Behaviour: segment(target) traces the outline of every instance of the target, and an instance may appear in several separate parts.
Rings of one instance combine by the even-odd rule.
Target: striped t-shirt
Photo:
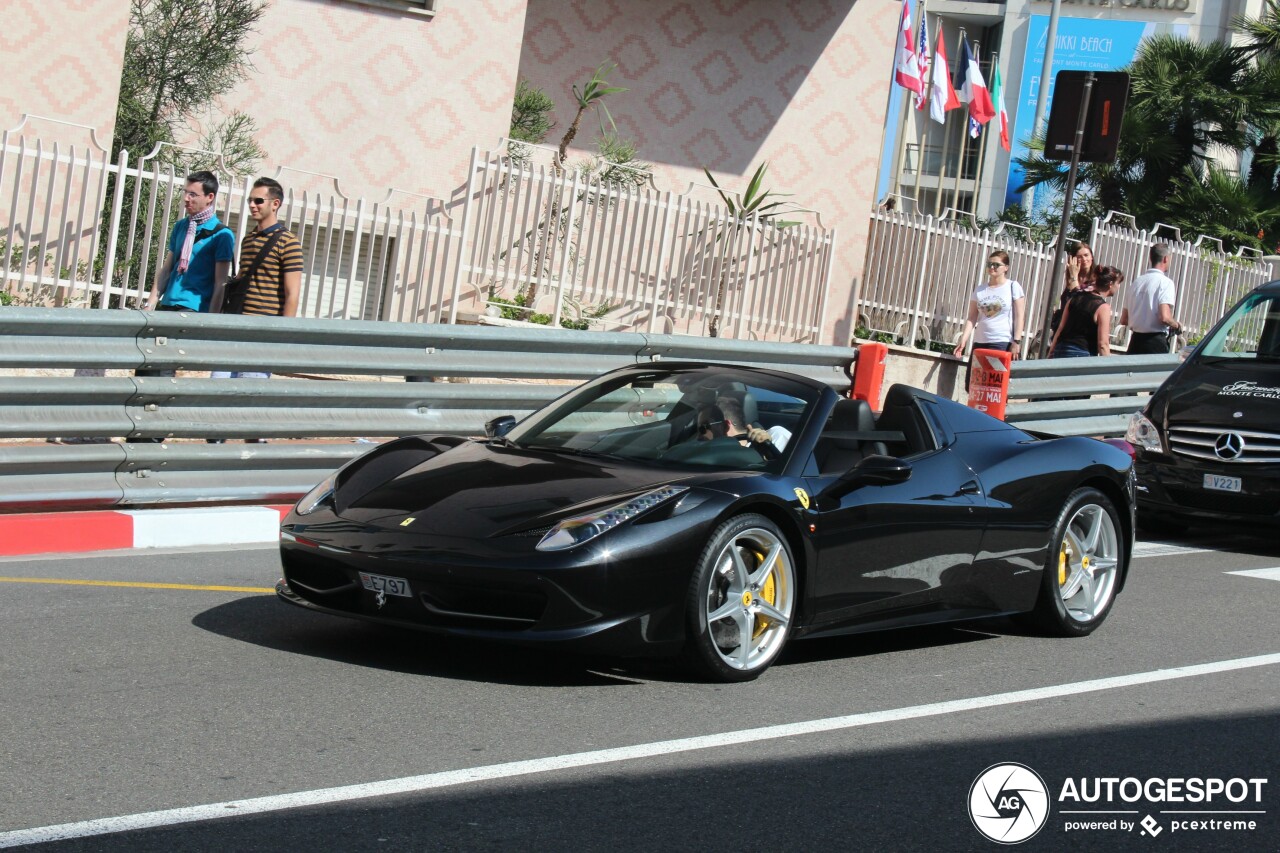
[[[272,248],[270,253],[262,259],[248,287],[242,314],[281,316],[284,304],[284,274],[290,272],[301,272],[303,268],[303,256],[300,242],[292,233],[285,231]],[[247,235],[242,242],[240,260],[240,270],[247,271],[271,235],[285,227],[278,223],[265,231],[255,230]]]

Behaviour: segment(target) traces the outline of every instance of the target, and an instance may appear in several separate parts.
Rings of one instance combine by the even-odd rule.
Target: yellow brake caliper
[[[776,605],[776,589],[774,576],[771,572],[766,578],[764,585],[760,593],[760,597],[772,605]],[[768,627],[770,623],[766,617],[757,615],[755,627],[753,631],[753,639],[758,638]],[[765,559],[765,555],[759,552],[752,551],[756,559],[756,566],[760,565]]]

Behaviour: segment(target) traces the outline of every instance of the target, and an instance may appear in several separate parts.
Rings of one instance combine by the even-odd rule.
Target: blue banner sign
[[[1046,121],[1053,97],[1053,79],[1059,70],[1113,71],[1131,64],[1141,39],[1155,31],[1157,24],[1139,21],[1077,18],[1059,17],[1046,113]],[[1022,78],[1012,130],[1012,158],[1027,157],[1028,151],[1025,142],[1032,134],[1043,60],[1047,47],[1049,16],[1035,15],[1030,19]],[[1011,159],[1005,206],[1022,201],[1018,190],[1024,179],[1023,169]],[[1037,195],[1036,208],[1040,208],[1042,194]]]

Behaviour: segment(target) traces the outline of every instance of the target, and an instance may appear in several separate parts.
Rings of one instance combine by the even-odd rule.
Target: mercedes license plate
[[[1203,479],[1203,486],[1205,489],[1238,493],[1242,491],[1242,482],[1241,478],[1214,474],[1205,473]]]
[[[360,578],[365,589],[372,591],[385,593],[387,595],[402,597],[413,597],[406,579],[361,572],[359,572]]]

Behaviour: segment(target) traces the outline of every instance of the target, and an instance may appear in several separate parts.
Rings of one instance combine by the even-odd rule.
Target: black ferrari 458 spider
[[[1052,635],[1084,636],[1102,624],[1125,580],[1134,534],[1134,483],[1131,457],[1121,450],[1093,439],[1036,436],[936,395],[901,385],[891,387],[878,418],[865,402],[841,397],[827,385],[783,372],[712,364],[668,363],[621,368],[578,387],[517,424],[510,416],[490,421],[487,440],[431,435],[394,440],[347,464],[305,496],[283,522],[281,598],[306,608],[455,635],[631,655],[681,655],[706,678],[728,681],[753,679],[775,661],[789,639],[1020,613]]]

